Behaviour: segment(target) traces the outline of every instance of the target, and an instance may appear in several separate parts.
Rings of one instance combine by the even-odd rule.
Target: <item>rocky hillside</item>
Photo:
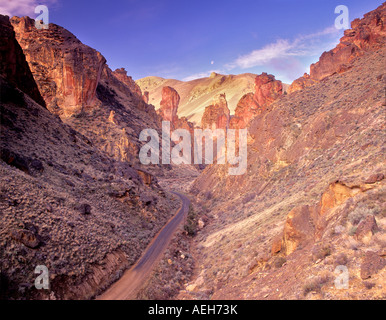
[[[154,177],[135,165],[134,161],[139,130],[158,121],[155,111],[104,65],[104,58],[94,50],[83,45],[67,31],[54,25],[38,34],[30,27],[33,22],[28,18],[12,18],[16,36],[8,17],[0,16],[0,51],[1,125],[0,148],[1,152],[0,169],[0,228],[1,298],[87,299],[97,294],[119,277],[122,272],[137,260],[149,242],[170,217],[178,206],[174,199],[163,191]],[[49,271],[51,290],[50,296],[43,290],[36,290],[33,285],[36,277],[34,270],[37,265],[45,265]]]
[[[227,166],[208,166],[194,184],[191,192],[197,196],[197,206],[211,222],[198,234],[195,244],[199,267],[196,278],[180,293],[179,298],[248,299],[351,299],[385,299],[385,270],[386,222],[384,197],[385,193],[385,82],[384,67],[386,59],[385,36],[379,36],[385,32],[384,15],[386,4],[359,20],[354,20],[351,30],[346,31],[340,45],[330,53],[324,54],[313,69],[325,69],[325,57],[339,55],[339,49],[347,45],[347,37],[351,36],[358,50],[350,59],[344,59],[344,69],[339,58],[335,63],[334,71],[328,71],[323,78],[315,79],[312,71],[313,85],[280,97],[252,120],[249,127],[248,164],[247,174],[240,176],[227,176]],[[348,267],[350,287],[346,290],[337,289],[334,283],[337,265]],[[367,32],[357,37],[358,26]]]

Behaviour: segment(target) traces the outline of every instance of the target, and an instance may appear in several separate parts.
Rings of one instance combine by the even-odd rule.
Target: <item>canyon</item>
[[[269,73],[232,75],[212,73],[209,77],[188,81],[165,79],[153,76],[134,81],[124,68],[110,69],[104,55],[85,44],[64,28],[50,22],[48,29],[36,29],[34,20],[28,17],[11,17],[0,15],[0,211],[0,236],[1,250],[0,299],[148,299],[259,299],[385,299],[386,233],[385,178],[385,117],[386,3],[353,22],[336,47],[322,54],[319,61],[310,66],[310,71],[288,86]],[[233,163],[163,163],[163,155],[174,149],[180,155],[179,142],[162,138],[153,163],[145,163],[139,159],[151,136],[142,137],[143,130],[151,129],[156,137],[164,137],[165,123],[169,124],[168,132],[183,128],[189,135],[189,143],[196,145],[194,136],[197,131],[221,129],[225,133],[241,130],[235,145],[246,152],[245,174],[229,175]],[[34,267],[44,264],[49,271],[50,290],[36,290]],[[344,291],[336,286],[337,270],[347,270],[349,283]],[[134,278],[138,279],[134,289],[127,288]],[[241,132],[245,132],[245,147],[241,140]]]

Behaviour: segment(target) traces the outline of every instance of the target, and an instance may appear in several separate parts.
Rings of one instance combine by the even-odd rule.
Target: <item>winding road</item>
[[[189,209],[190,200],[184,195],[177,192],[171,192],[180,198],[182,202],[181,208],[174,217],[169,220],[169,221],[160,231],[147,247],[142,256],[133,267],[125,272],[123,276],[101,295],[96,298],[98,300],[127,300],[134,299],[138,290],[144,282],[150,275],[155,263],[161,258],[171,239],[174,233],[187,214]]]

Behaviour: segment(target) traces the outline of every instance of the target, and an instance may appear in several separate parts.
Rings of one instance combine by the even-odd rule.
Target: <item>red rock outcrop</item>
[[[341,73],[349,69],[353,59],[361,55],[365,52],[370,50],[374,50],[384,45],[386,37],[385,21],[386,13],[386,2],[376,9],[364,15],[363,19],[355,19],[351,24],[351,29],[344,31],[344,36],[340,39],[340,43],[333,49],[322,54],[317,63],[310,65],[310,76],[306,74],[293,82],[288,92],[289,93],[299,90],[312,85],[317,82],[335,73]]]
[[[96,89],[106,60],[99,52],[83,44],[71,33],[65,29],[54,24],[50,24],[48,29],[36,29],[34,20],[27,17],[12,17],[11,22],[15,31],[17,40],[22,48],[30,67],[35,80],[49,110],[53,113],[65,118],[74,115],[79,114],[87,108],[90,108],[97,103],[96,94]]]
[[[176,127],[175,126],[178,120],[178,114],[177,116],[179,101],[180,103],[180,97],[178,93],[174,88],[167,86],[162,89],[162,100],[160,104],[161,105],[160,112],[163,120],[171,122],[172,127]]]
[[[301,77],[293,81],[293,82],[289,87],[287,91],[288,95],[289,94],[293,92],[301,90],[312,85],[317,82],[311,78],[309,74],[305,73],[303,73],[305,74]]]
[[[312,217],[312,210],[314,209],[307,206],[299,206],[301,207],[296,207],[288,214],[283,233],[283,247],[286,255],[288,255],[295,251],[299,247],[307,244],[313,242],[314,238],[314,225]],[[272,251],[275,250],[273,246]]]
[[[250,121],[265,110],[265,108],[282,95],[283,91],[282,82],[275,79],[274,75],[268,75],[267,73],[263,73],[257,76],[255,80],[255,93],[249,93],[243,96],[238,103],[235,112],[235,116],[231,119],[230,123],[230,127],[233,128],[238,129],[247,127]]]
[[[310,75],[312,79],[320,81],[327,76],[345,69],[344,65],[349,63],[356,57],[360,55],[365,51],[381,45],[385,40],[386,32],[385,28],[386,4],[384,4],[377,9],[364,15],[364,19],[355,19],[351,24],[352,29],[346,30],[337,47],[330,51],[324,52],[317,63],[310,66]]]
[[[142,97],[142,93],[140,88],[135,82],[132,78],[132,77],[127,75],[127,70],[126,72],[125,68],[119,68],[112,72],[112,73],[114,76],[128,87],[132,93],[136,94],[138,97]]]
[[[231,118],[230,123],[230,127],[235,129],[239,129],[247,127],[248,123],[255,117],[263,111],[263,110],[258,104],[254,97],[254,93],[248,93],[242,97],[238,103],[235,111],[235,115]]]
[[[255,80],[255,92],[254,97],[257,103],[261,108],[265,108],[283,94],[283,89],[281,81],[275,79],[274,75],[268,75],[267,73],[263,73],[257,76]]]
[[[36,84],[22,50],[15,37],[15,33],[11,24],[8,16],[0,15],[0,74],[12,84],[27,94],[38,103],[45,107],[45,103]]]
[[[225,94],[221,94],[213,100],[213,104],[205,108],[205,111],[201,120],[201,125],[202,129],[212,129],[210,130],[219,129],[223,129],[225,130],[229,128],[230,118],[230,111],[227,104],[226,96]]]

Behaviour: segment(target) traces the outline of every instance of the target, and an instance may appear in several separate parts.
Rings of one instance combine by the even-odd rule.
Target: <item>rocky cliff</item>
[[[260,107],[264,108],[269,105],[283,94],[283,89],[282,82],[275,79],[274,75],[268,75],[267,73],[263,73],[255,78],[255,92],[254,97]]]
[[[238,103],[236,108],[234,117],[232,117],[230,125],[233,128],[246,128],[251,120],[264,111],[274,101],[280,97],[283,93],[283,86],[281,81],[276,80],[274,76],[263,73],[255,77],[255,89],[254,93],[249,93],[243,96]]]
[[[178,93],[174,88],[167,86],[162,88],[162,99],[160,103],[160,113],[164,121],[169,121],[173,127],[176,123],[178,119],[178,108],[180,101],[180,97]]]
[[[30,67],[35,80],[49,110],[54,113],[64,118],[79,114],[95,105],[96,101],[96,89],[106,60],[99,52],[81,43],[73,34],[61,27],[54,24],[50,24],[48,29],[36,29],[34,20],[27,17],[19,18],[14,16],[11,21],[15,31],[17,40],[22,48]]]
[[[386,33],[385,19],[386,13],[386,2],[376,9],[364,15],[363,19],[355,19],[351,24],[351,29],[344,31],[344,36],[340,39],[340,43],[333,49],[322,54],[317,63],[310,65],[310,75],[306,74],[299,79],[295,80],[289,89],[289,93],[296,91],[311,85],[335,73],[345,72],[350,67],[350,63],[357,57],[362,55],[367,51],[373,51],[383,46],[385,41]]]
[[[127,75],[127,71],[123,68],[119,68],[121,69],[116,69],[112,74],[119,80],[126,85],[127,85],[131,92],[132,92],[138,96],[138,97],[142,97],[142,93],[140,88],[131,77]]]

